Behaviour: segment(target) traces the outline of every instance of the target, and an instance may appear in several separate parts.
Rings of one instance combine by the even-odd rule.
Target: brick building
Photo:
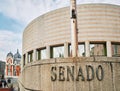
[[[21,71],[20,63],[21,59],[21,56],[18,50],[17,49],[17,54],[16,52],[14,56],[13,53],[9,52],[7,55],[6,60],[6,76],[19,76]]]

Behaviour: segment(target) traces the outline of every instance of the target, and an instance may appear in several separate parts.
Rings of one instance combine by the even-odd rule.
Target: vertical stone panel
[[[89,82],[86,81],[86,75],[87,77],[86,72],[86,68],[84,63],[80,64],[82,63],[75,64],[77,65],[76,73],[76,77],[77,77],[78,71],[80,67],[81,67],[83,75],[85,80],[84,81],[80,80],[83,78],[79,77],[79,81],[76,81],[77,85],[76,83],[76,91],[89,91]]]
[[[113,81],[114,91],[120,91],[120,62],[118,63],[112,63],[113,67]]]
[[[87,71],[87,67],[85,71],[86,73],[86,77],[85,75],[86,78],[86,83],[88,84],[88,88],[89,90],[87,91],[97,91],[97,89],[98,85],[94,83],[97,83],[98,81],[96,78],[96,68],[98,65],[99,64],[91,63],[87,63],[83,66],[89,66],[90,65],[93,69],[94,73],[91,73],[90,71],[89,75],[94,75],[94,76],[93,80],[89,81],[87,81],[88,77],[87,79],[87,75],[88,75],[86,71]],[[86,90],[86,87],[83,89]],[[82,64],[81,63],[81,65],[82,65]]]
[[[32,79],[31,79],[32,77],[31,73],[32,75],[32,71],[31,70],[32,66],[30,67],[26,67],[25,74],[25,86],[26,88],[30,88],[31,90]],[[30,85],[30,83],[31,83],[31,84]]]
[[[101,86],[102,91],[113,91],[112,80],[112,72],[110,63],[102,63],[104,66],[103,70],[104,68],[104,80],[102,82],[102,88]]]
[[[91,90],[89,91],[102,91],[102,82],[104,81],[104,77],[102,81],[99,81],[97,78],[97,74],[96,76],[97,72],[96,74],[98,66],[98,65],[102,65],[103,69],[104,70],[106,70],[104,68],[104,64],[103,66],[100,62],[100,64],[98,63],[94,63],[92,64],[94,68],[94,73],[95,77],[93,81],[91,81],[91,84],[89,87]],[[90,86],[93,85],[92,86],[92,90],[91,88]],[[104,72],[105,72],[106,71],[104,71]],[[104,75],[105,75],[105,74],[104,73]]]
[[[107,57],[112,57],[112,53],[111,48],[112,48],[111,43],[111,41],[107,41],[106,43],[107,47]]]
[[[38,90],[41,89],[40,86],[40,82],[39,78],[40,78],[39,74],[41,74],[39,70],[40,70],[39,67],[40,66],[32,66],[31,71],[32,72],[30,76],[31,78],[31,88],[34,89]]]
[[[85,55],[86,57],[90,57],[90,46],[89,43],[90,45],[89,41],[85,41]]]
[[[65,58],[68,57],[68,43],[66,41],[64,44],[64,56]]]
[[[51,76],[50,71],[50,64],[44,64],[46,65],[42,65],[41,68],[41,81],[40,79],[41,83],[41,90],[46,91],[53,91],[51,90],[52,88],[52,84],[49,83],[51,83],[50,80],[50,74]]]

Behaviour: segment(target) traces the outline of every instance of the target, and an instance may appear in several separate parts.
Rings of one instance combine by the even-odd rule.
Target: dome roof
[[[7,55],[7,57],[13,57],[13,55],[10,51]]]
[[[14,56],[15,60],[17,58],[21,58],[21,56],[17,48],[17,52]]]

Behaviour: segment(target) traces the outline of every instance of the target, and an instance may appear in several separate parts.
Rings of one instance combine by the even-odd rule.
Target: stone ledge
[[[81,62],[79,63],[84,62],[109,62],[107,63],[112,62],[116,62],[114,63],[120,62],[120,57],[77,57],[73,58],[69,57],[70,58],[60,58],[46,59],[42,60],[34,61],[30,63],[26,64],[24,68],[31,66],[42,65],[49,64],[62,63],[76,63],[74,62],[78,63]]]

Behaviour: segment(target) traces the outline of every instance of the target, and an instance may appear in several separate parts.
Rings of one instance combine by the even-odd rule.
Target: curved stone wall
[[[78,27],[78,38],[79,42],[84,42],[89,41],[96,42],[102,41],[107,42],[105,41],[116,42],[120,42],[120,20],[120,6],[113,5],[107,4],[85,4],[81,5],[78,5],[77,9]],[[32,50],[43,47],[60,44],[64,44],[66,42],[70,43],[70,18],[69,11],[70,11],[68,7],[65,8],[59,9],[58,9],[45,14],[33,20],[26,28],[23,34],[23,54],[24,54],[29,51]]]
[[[20,78],[19,76],[19,81],[20,91],[120,91],[120,85],[119,87],[120,81],[120,58],[99,57],[85,57],[83,58],[75,58],[53,59],[38,61],[27,64],[24,68],[22,72]]]

